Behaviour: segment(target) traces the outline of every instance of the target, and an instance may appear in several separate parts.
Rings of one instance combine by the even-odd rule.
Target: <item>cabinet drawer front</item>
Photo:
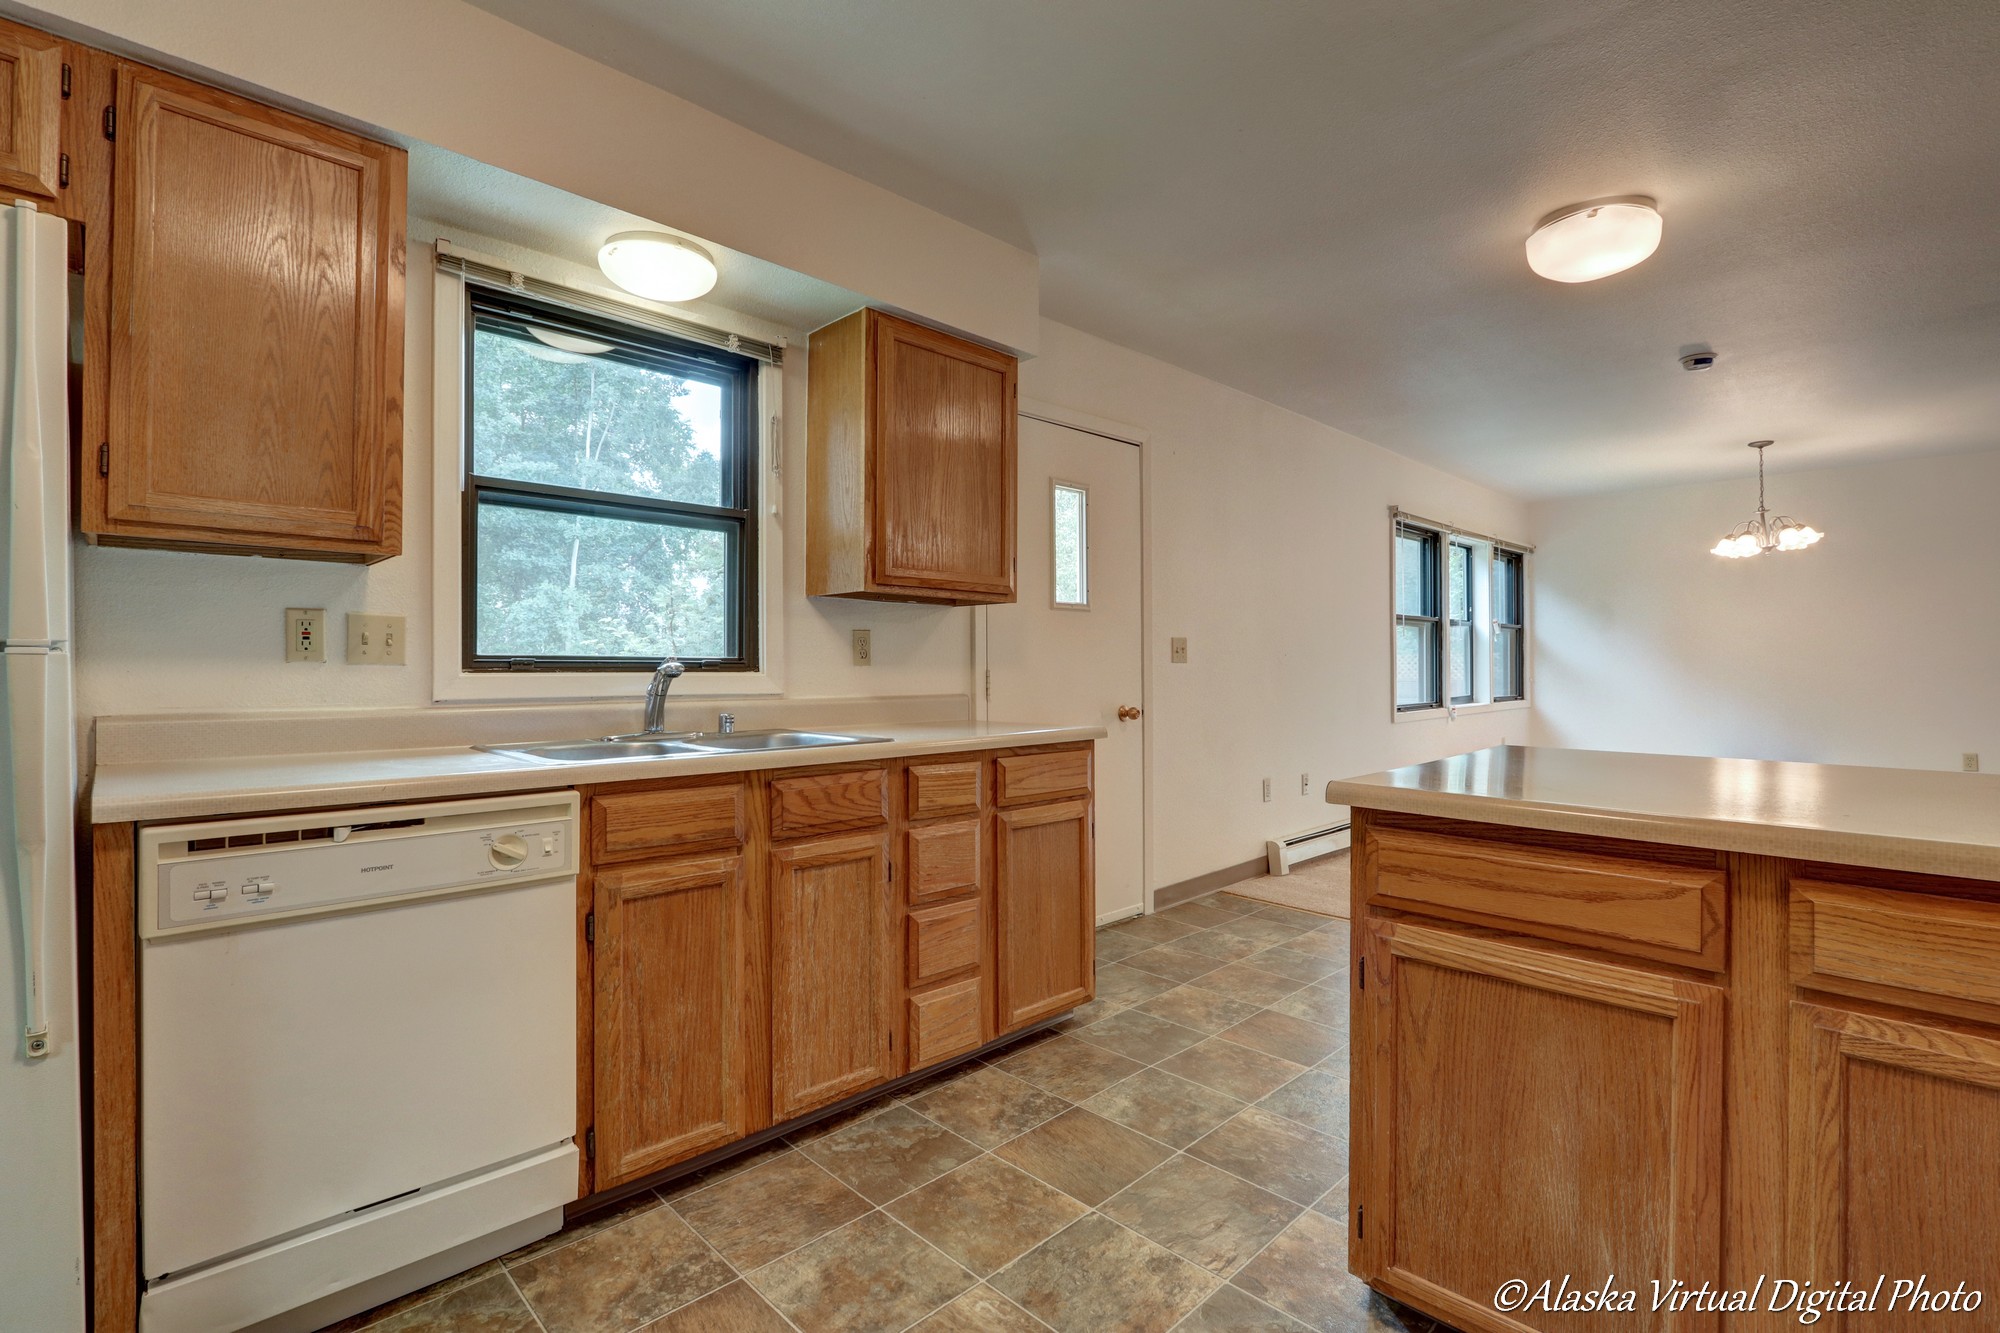
[[[1991,1021],[2000,1020],[2000,903],[1876,889],[1808,879],[1794,880],[1791,907],[1792,975],[1798,985],[1904,1002]]]
[[[1718,867],[1521,844],[1388,827],[1371,827],[1363,839],[1363,855],[1375,861],[1369,904],[1469,922],[1636,956],[1719,970],[1724,961],[1724,872]]]
[[[912,904],[976,890],[981,882],[980,825],[976,819],[908,830],[908,896]]]
[[[980,800],[982,763],[977,760],[943,763],[910,764],[907,770],[908,795],[907,800],[908,818],[914,820],[977,812]]]
[[[971,978],[911,996],[908,1005],[910,1067],[914,1070],[973,1049],[980,1044],[982,998],[980,977]]]
[[[745,791],[741,783],[730,783],[600,795],[593,797],[591,825],[593,852],[599,858],[642,852],[675,852],[739,845],[745,838]]]
[[[911,913],[908,918],[908,981],[911,986],[922,985],[978,965],[981,953],[981,928],[980,905],[976,900],[922,909]]]
[[[1007,806],[1087,795],[1091,788],[1091,752],[1088,748],[1063,751],[1002,756],[996,762],[997,804]]]
[[[888,818],[886,773],[880,768],[773,778],[770,783],[771,836],[778,840],[820,833],[869,828],[885,824]]]

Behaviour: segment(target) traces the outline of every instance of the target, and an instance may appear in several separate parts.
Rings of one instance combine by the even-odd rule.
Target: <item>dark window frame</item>
[[[1495,546],[1493,560],[1496,571],[1503,565],[1511,567],[1512,573],[1505,583],[1512,606],[1503,606],[1500,594],[1504,580],[1495,576],[1492,619],[1496,644],[1504,640],[1510,642],[1510,675],[1519,692],[1502,695],[1495,691],[1494,702],[1524,702],[1527,694],[1525,633],[1527,572],[1525,552]],[[1504,618],[1510,611],[1513,619]]]
[[[1468,706],[1476,702],[1478,690],[1476,655],[1473,650],[1476,639],[1475,597],[1472,578],[1474,547],[1468,543],[1453,539],[1447,543],[1442,574],[1443,587],[1442,600],[1447,639],[1452,641],[1462,628],[1467,632],[1467,648],[1465,658],[1467,693],[1447,696],[1452,707]],[[1465,563],[1465,615],[1461,620],[1452,601],[1450,563],[1455,552],[1463,552]],[[1447,642],[1441,667],[1445,677],[1440,686],[1441,692],[1449,689],[1448,672],[1457,657],[1455,642]]]
[[[681,658],[688,671],[744,674],[760,670],[759,453],[759,363],[753,358],[514,293],[466,283],[463,324],[464,400],[461,476],[461,664],[466,672],[635,672],[652,670],[660,659],[481,654],[478,649],[478,525],[481,503],[723,532],[731,538],[726,573],[734,587],[729,603],[729,634],[736,651],[726,656]],[[613,344],[610,359],[723,384],[723,478],[725,506],[712,506],[494,477],[475,472],[475,337],[481,312]]]
[[[1422,586],[1428,590],[1428,603],[1435,609],[1429,614],[1404,612],[1400,605],[1401,569],[1392,569],[1392,597],[1393,625],[1397,631],[1407,624],[1427,624],[1431,626],[1431,669],[1434,691],[1430,700],[1407,703],[1396,700],[1393,705],[1399,714],[1443,708],[1446,685],[1444,594],[1442,587],[1443,534],[1435,529],[1399,522],[1393,529],[1398,542],[1407,536],[1422,542],[1423,555]],[[1401,550],[1392,547],[1398,560]],[[1392,677],[1392,699],[1395,683]]]

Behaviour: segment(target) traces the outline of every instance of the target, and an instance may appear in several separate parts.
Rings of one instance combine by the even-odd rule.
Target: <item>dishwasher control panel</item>
[[[511,884],[577,876],[577,794],[563,792],[149,827],[140,830],[138,876],[140,934],[151,937],[338,911]]]

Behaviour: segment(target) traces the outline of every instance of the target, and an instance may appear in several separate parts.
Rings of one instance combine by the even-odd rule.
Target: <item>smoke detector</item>
[[[1718,360],[1717,354],[1711,351],[1699,351],[1686,354],[1680,358],[1679,363],[1685,371],[1696,372],[1710,370]]]

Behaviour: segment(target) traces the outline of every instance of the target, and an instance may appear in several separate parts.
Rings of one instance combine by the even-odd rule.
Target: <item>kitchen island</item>
[[[1824,1311],[1819,1328],[2000,1327],[2000,947],[2000,776],[1498,746],[1440,761],[1329,784],[1327,800],[1354,808],[1352,1142],[1348,1267],[1377,1289],[1464,1330],[1797,1328],[1807,1306]]]

